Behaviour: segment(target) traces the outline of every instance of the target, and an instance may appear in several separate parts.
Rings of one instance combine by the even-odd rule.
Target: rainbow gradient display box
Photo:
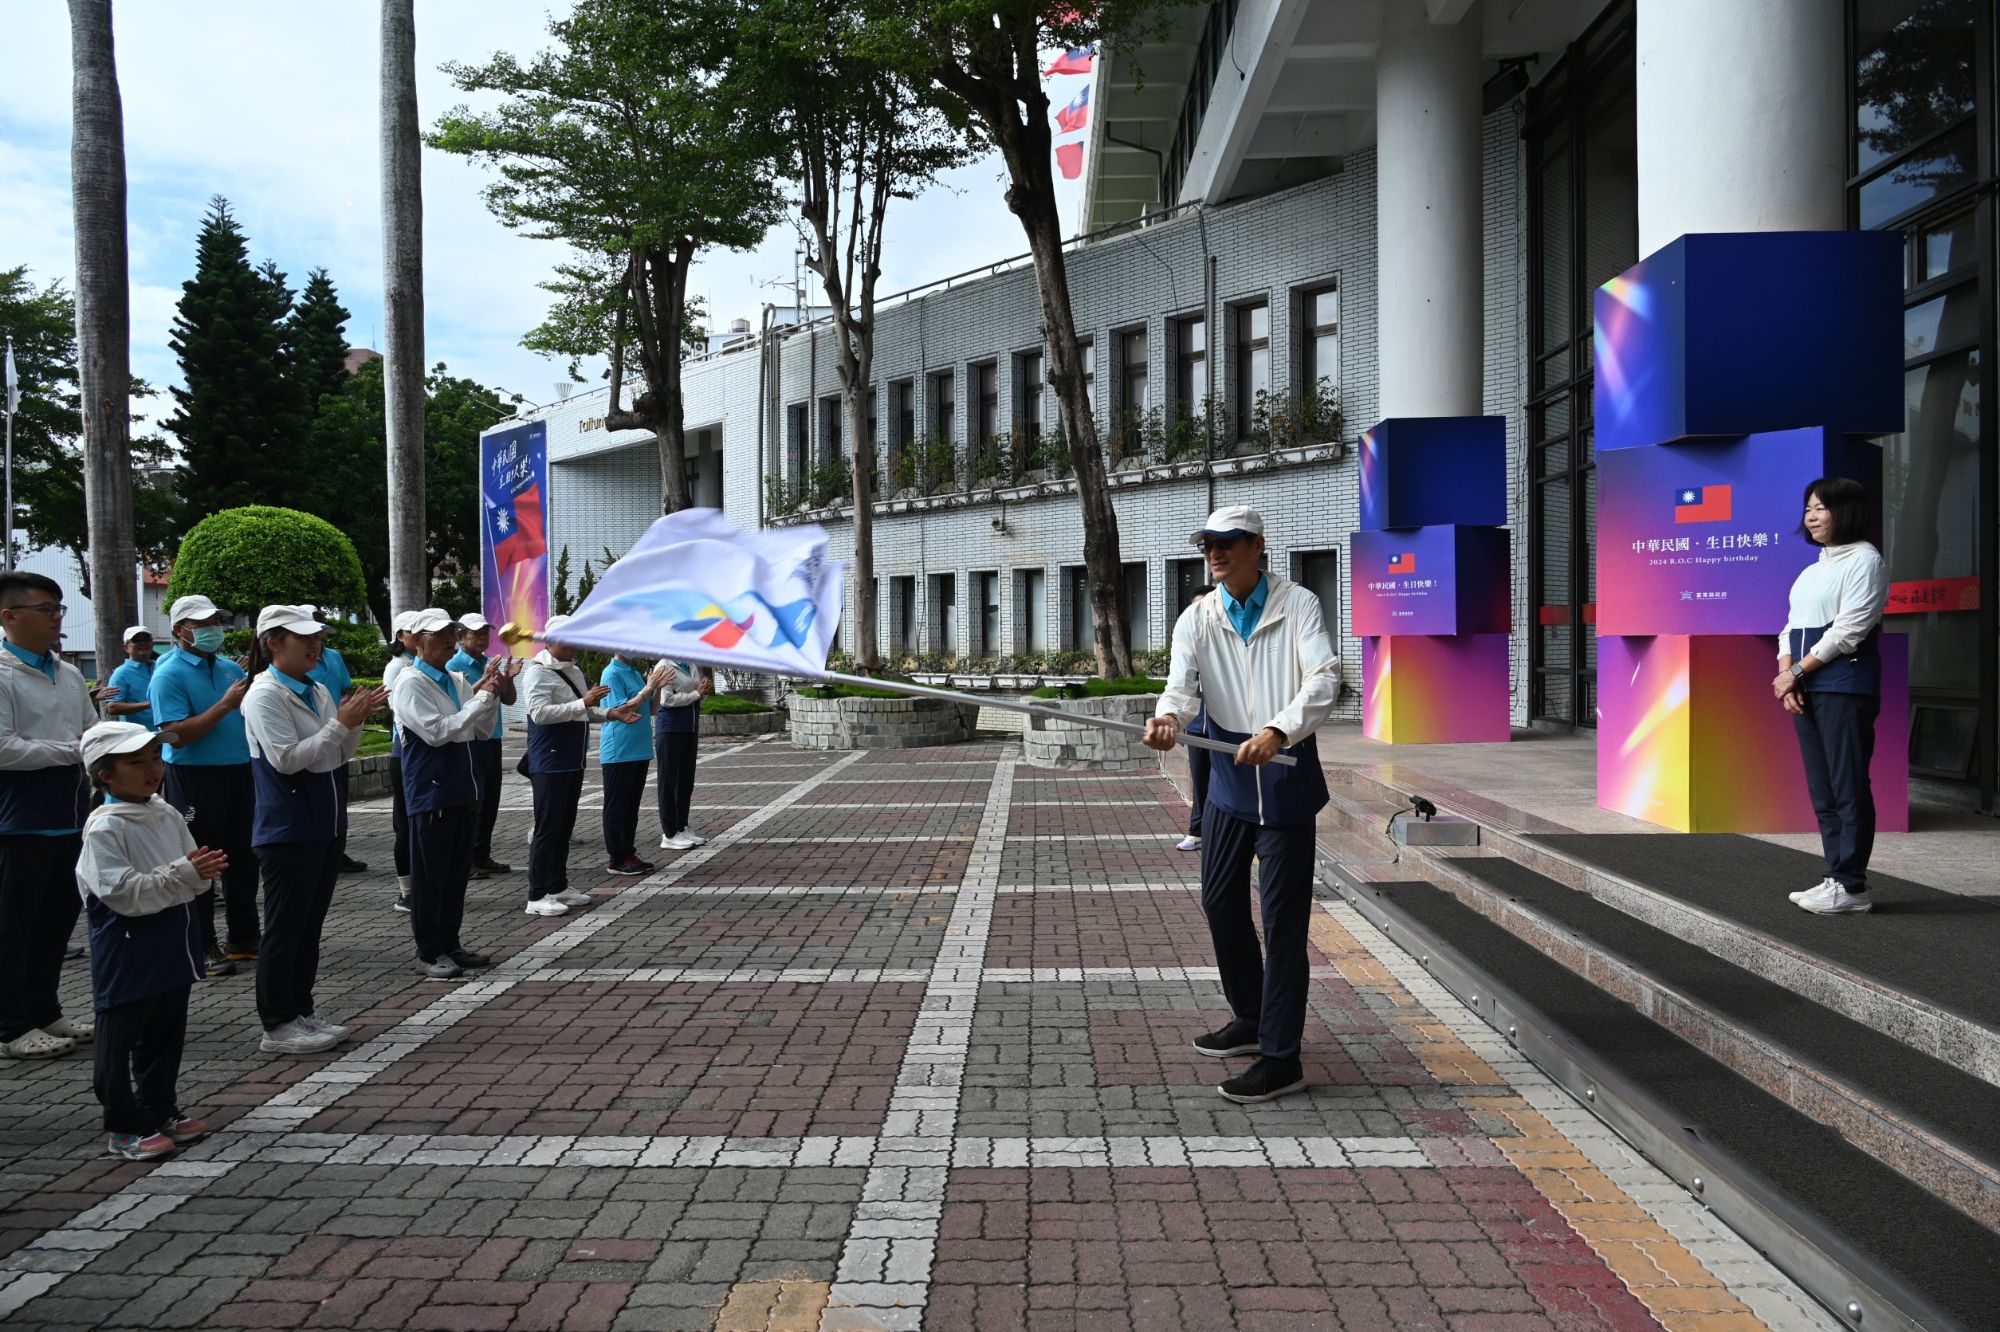
[[[1511,629],[1509,534],[1496,527],[1433,526],[1382,532],[1359,531],[1352,536],[1350,570],[1353,632],[1359,636],[1410,635],[1504,634]]]
[[[1877,445],[1850,435],[1814,428],[1600,453],[1598,460],[1598,633],[1607,635],[1776,633],[1783,627],[1791,584],[1818,556],[1818,547],[1800,533],[1805,486],[1824,475],[1860,480],[1872,497],[1881,495],[1882,455]],[[1880,544],[1879,508],[1870,539]]]
[[[1363,735],[1386,744],[1419,744],[1508,742],[1511,738],[1509,684],[1509,637],[1504,633],[1449,636],[1372,636],[1363,638]]]
[[[1711,635],[1606,636],[1598,639],[1598,805],[1684,832],[1815,833],[1818,827],[1807,791],[1792,717],[1773,697],[1771,685],[1777,672],[1775,636]],[[1880,639],[1884,685],[1870,774],[1880,831],[1908,831],[1908,638],[1886,633]]]
[[[1845,434],[1889,434],[1903,429],[1902,237],[1896,232],[1695,233],[1681,236],[1595,292],[1595,446],[1599,454],[1701,436],[1733,436],[1818,423]]]
[[[1376,531],[1444,525],[1503,526],[1507,521],[1505,417],[1496,416],[1383,419],[1360,438],[1360,530]]]

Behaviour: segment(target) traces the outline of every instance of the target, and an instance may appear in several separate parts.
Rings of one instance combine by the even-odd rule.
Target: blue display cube
[[[1595,295],[1595,446],[1598,452],[1659,444],[1696,436],[1733,436],[1819,425],[1844,434],[1875,435],[1903,429],[1902,236],[1882,231],[1685,234],[1599,288]]]
[[[1360,530],[1373,531],[1442,525],[1499,526],[1508,522],[1506,495],[1506,424],[1504,416],[1385,418],[1360,438]]]
[[[1351,632],[1358,636],[1506,634],[1511,628],[1510,533],[1498,527],[1444,526],[1351,534]]]

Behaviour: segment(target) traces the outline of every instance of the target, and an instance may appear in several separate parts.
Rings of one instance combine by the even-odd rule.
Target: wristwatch
[[[1802,680],[1806,672],[1802,661],[1793,664],[1789,669],[1790,674],[1796,679]]]

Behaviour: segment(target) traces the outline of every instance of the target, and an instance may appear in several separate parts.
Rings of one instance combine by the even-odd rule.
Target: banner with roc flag
[[[482,610],[487,619],[498,625],[509,621],[539,632],[549,613],[547,533],[548,474],[545,423],[535,422],[484,435],[480,441],[482,506],[484,511]],[[534,645],[525,642],[517,651],[533,654]]]
[[[827,558],[828,537],[817,525],[743,531],[714,509],[685,510],[656,520],[633,547],[607,570],[558,636],[563,643],[651,658],[665,658],[733,670],[816,678],[823,675],[841,609],[844,566]]]

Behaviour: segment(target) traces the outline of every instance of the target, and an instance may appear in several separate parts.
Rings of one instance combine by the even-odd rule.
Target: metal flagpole
[[[1134,735],[1144,735],[1144,725],[1100,717],[1070,713],[1047,705],[976,695],[896,680],[827,672],[811,677],[817,683],[837,683],[979,706],[989,706],[1034,716]],[[1188,735],[1182,732],[1175,737],[1178,744],[1234,755],[1240,747],[1235,743]],[[544,641],[544,635],[523,629],[510,621],[498,630],[499,638],[510,646],[522,641]],[[1272,758],[1271,763],[1281,766],[1296,766],[1296,757],[1280,753]]]
[[[18,409],[19,395],[12,340],[10,335],[6,342],[4,395],[7,408],[5,430],[4,463],[4,524],[0,529],[4,534],[0,539],[4,541],[4,562],[7,572],[14,570],[14,555],[12,541],[14,515],[12,438],[14,418]]]

